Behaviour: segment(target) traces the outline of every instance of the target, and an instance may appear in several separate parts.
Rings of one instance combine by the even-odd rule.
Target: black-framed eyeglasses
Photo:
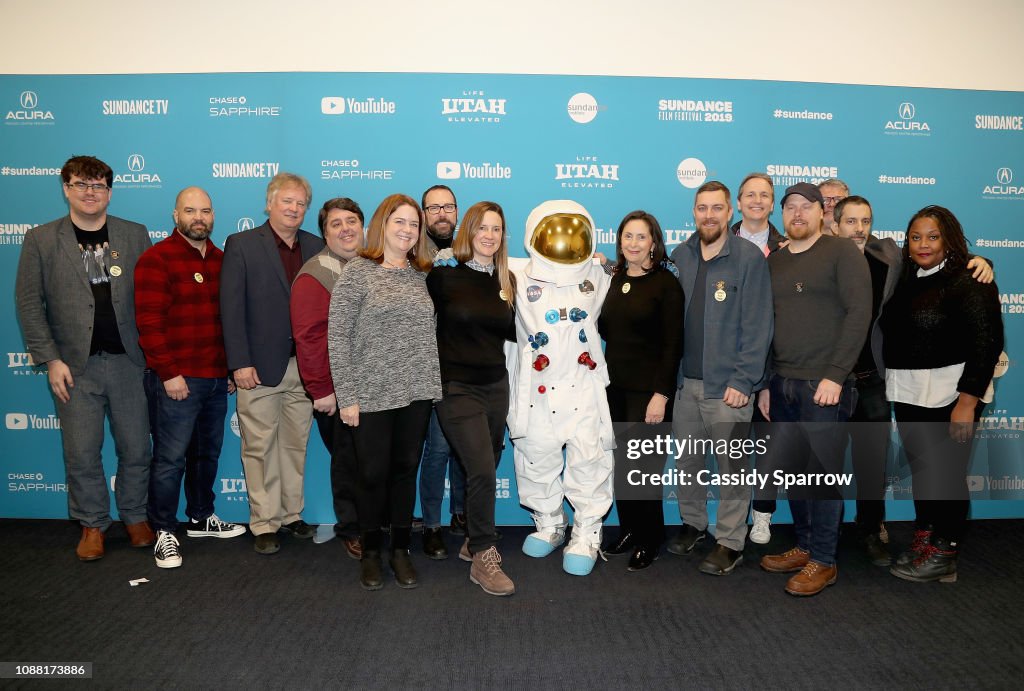
[[[66,187],[73,188],[79,192],[92,191],[104,192],[109,190],[111,188],[103,183],[93,183],[75,182],[73,183],[65,183]]]
[[[439,214],[442,210],[447,213],[451,213],[456,211],[457,205],[454,203],[440,205],[436,204],[426,206],[425,209],[429,214],[435,215]]]

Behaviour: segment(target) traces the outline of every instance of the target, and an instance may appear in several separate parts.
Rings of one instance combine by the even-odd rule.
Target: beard
[[[714,225],[702,225],[697,229],[702,242],[710,245],[719,239],[724,231],[724,227],[719,224]]]
[[[199,241],[206,240],[212,233],[213,228],[212,224],[208,225],[201,221],[195,221],[189,225],[179,223],[177,226],[179,231],[186,237],[192,240]]]
[[[445,219],[428,226],[427,230],[431,237],[441,239],[448,239],[452,237],[455,227],[453,223]],[[438,228],[444,224],[444,229],[440,229]]]

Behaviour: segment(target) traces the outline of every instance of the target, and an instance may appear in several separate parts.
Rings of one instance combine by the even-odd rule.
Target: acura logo
[[[243,217],[238,220],[237,225],[237,231],[240,232],[250,230],[254,228],[255,224],[253,219],[248,217]]]
[[[900,104],[898,111],[900,118],[905,120],[914,119],[916,110],[913,103],[908,102],[904,102]]]
[[[128,167],[131,172],[139,172],[145,169],[145,160],[143,156],[138,154],[131,154],[128,159]]]
[[[1013,177],[1013,173],[1011,169],[1007,167],[1002,167],[997,170],[997,180],[1000,184],[1004,185],[1011,184]]]
[[[35,109],[38,103],[38,98],[36,93],[32,91],[23,91],[20,96],[20,103],[23,109]]]

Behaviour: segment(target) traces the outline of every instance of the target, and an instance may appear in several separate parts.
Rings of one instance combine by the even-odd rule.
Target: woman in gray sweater
[[[433,401],[441,398],[441,391],[433,305],[424,281],[431,264],[425,240],[423,211],[411,197],[397,194],[386,197],[374,214],[368,226],[366,248],[348,262],[333,289],[329,311],[328,344],[332,376],[341,420],[353,428],[357,473],[356,503],[363,547],[360,583],[367,591],[383,587],[381,551],[384,525],[391,525],[390,565],[400,588],[417,587],[417,574],[408,555],[418,464]]]

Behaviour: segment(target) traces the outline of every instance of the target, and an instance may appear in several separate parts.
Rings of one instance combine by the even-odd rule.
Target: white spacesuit
[[[567,520],[562,499],[568,499],[574,509],[574,526],[563,554],[563,569],[573,575],[589,575],[600,551],[602,519],[612,504],[614,435],[605,390],[609,380],[596,322],[611,279],[594,259],[594,223],[586,210],[574,201],[547,201],[533,210],[526,223],[525,244],[530,258],[511,261],[516,280],[516,345],[508,349],[511,395],[508,425],[513,447],[520,502],[531,511],[537,530],[526,538],[522,551],[533,557],[545,557],[564,542]]]

